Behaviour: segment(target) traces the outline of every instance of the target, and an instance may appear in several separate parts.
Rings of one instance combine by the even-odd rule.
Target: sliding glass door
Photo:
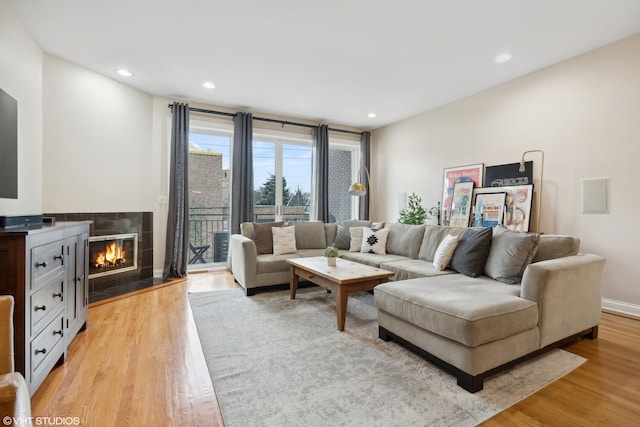
[[[190,125],[188,166],[189,180],[189,244],[188,271],[227,265],[229,232],[230,162],[230,153],[232,138],[232,131],[229,126],[192,120]]]

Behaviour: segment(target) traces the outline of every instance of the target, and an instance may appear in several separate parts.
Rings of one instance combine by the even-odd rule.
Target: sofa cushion
[[[387,229],[378,229],[364,228],[363,231],[361,247],[360,252],[372,253],[379,254],[386,254],[386,247],[389,230]]]
[[[389,231],[386,248],[386,253],[405,256],[410,258],[417,259],[420,249],[425,231],[425,225],[413,225],[394,223],[390,223],[385,226]]]
[[[441,241],[448,235],[460,236],[466,229],[466,228],[433,225],[426,225],[424,234],[418,257],[420,259],[432,262],[434,259],[435,253]]]
[[[446,269],[450,262],[452,258],[458,244],[459,237],[452,235],[447,235],[442,241],[439,245],[434,256],[433,264],[434,268],[441,271]]]
[[[256,247],[257,253],[258,255],[265,254],[273,254],[273,240],[272,227],[283,227],[285,222],[270,222],[268,223],[253,223],[254,236],[254,240]]]
[[[523,273],[534,257],[539,244],[539,234],[533,233],[521,233],[512,231],[503,226],[499,225],[493,228],[493,232],[492,243],[484,270],[485,274],[498,281],[510,284],[516,284],[521,282]]]
[[[321,248],[324,249],[327,245],[325,234],[324,222],[295,222],[295,231],[296,245],[298,249],[317,249]]]
[[[576,255],[579,251],[580,245],[580,240],[571,236],[557,235],[540,235],[539,244],[538,248],[532,262],[536,262]]]
[[[409,259],[405,259],[405,260],[384,262],[380,264],[380,268],[394,272],[393,280],[395,281],[413,279],[423,277],[429,277],[450,274],[455,274],[455,272],[451,270],[442,270],[442,271],[435,269],[432,263],[423,260]]]
[[[341,257],[348,260],[376,267],[380,267],[380,264],[385,262],[400,261],[409,260],[409,258],[398,255],[394,255],[386,254],[387,255],[365,253],[359,252],[353,252],[345,252]]]
[[[469,228],[461,235],[450,265],[451,269],[470,277],[478,277],[483,273],[484,267],[488,256],[492,241],[492,228]]]
[[[272,228],[273,240],[273,255],[279,255],[291,253],[296,253],[296,245],[295,226],[289,226],[287,227],[276,227]]]
[[[538,319],[538,308],[536,303],[519,297],[519,286],[507,286],[486,277],[472,278],[459,274],[441,275],[437,280],[423,278],[382,284],[374,288],[375,303],[379,310],[383,311],[431,332],[471,347],[477,346],[517,334],[537,327]]]
[[[338,225],[336,236],[334,242],[334,246],[339,249],[348,250],[350,247],[351,238],[350,229],[352,227],[370,227],[372,222],[368,221],[348,220],[346,221],[341,221]]]
[[[325,240],[326,246],[334,245],[334,243],[336,239],[337,233],[337,229],[338,227],[336,223],[326,223],[324,224],[325,236]]]

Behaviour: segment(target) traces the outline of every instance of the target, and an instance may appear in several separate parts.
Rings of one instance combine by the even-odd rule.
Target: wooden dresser
[[[52,226],[45,225],[39,228],[0,229],[0,294],[13,294],[15,301],[14,319],[15,369],[24,375],[32,395],[56,364],[64,362],[68,345],[80,330],[86,329],[88,301],[88,242],[90,221],[77,222],[65,222]]]

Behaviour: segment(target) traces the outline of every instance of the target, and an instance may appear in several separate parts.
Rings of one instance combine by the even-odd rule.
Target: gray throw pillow
[[[350,249],[350,244],[351,240],[350,229],[352,227],[371,227],[371,221],[347,220],[339,222],[335,241],[333,243],[334,246],[339,249],[348,250]]]
[[[501,225],[497,225],[493,230],[493,236],[491,246],[484,270],[486,275],[496,280],[509,284],[517,284],[521,282],[523,274],[526,268],[531,262],[537,250],[539,243],[539,234],[533,233],[520,233],[511,231]]]
[[[493,233],[491,228],[467,228],[460,237],[459,241],[450,264],[450,268],[469,277],[478,277],[483,273],[491,246]]]
[[[285,222],[271,222],[269,223],[253,223],[254,231],[254,240],[256,247],[257,253],[258,255],[265,254],[273,254],[273,240],[272,227],[283,227]]]

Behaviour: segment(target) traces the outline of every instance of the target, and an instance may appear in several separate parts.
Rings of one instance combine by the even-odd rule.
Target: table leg
[[[290,266],[290,299],[295,299],[298,282],[299,278],[297,274],[295,272],[295,268],[294,266]]]
[[[347,309],[348,301],[348,292],[344,286],[338,285],[338,289],[336,295],[336,303],[337,321],[338,331],[344,331],[345,326]]]

